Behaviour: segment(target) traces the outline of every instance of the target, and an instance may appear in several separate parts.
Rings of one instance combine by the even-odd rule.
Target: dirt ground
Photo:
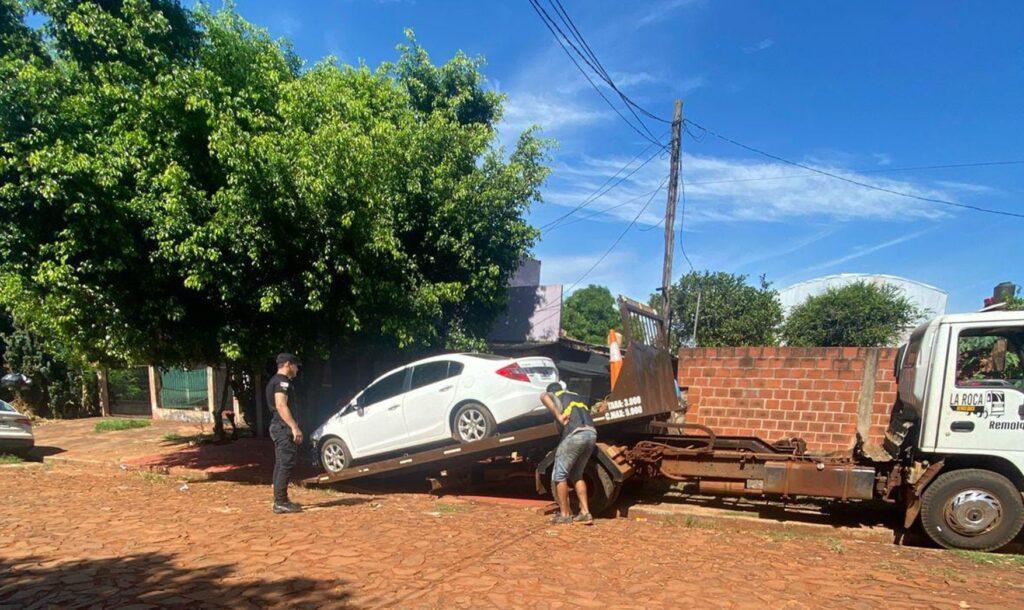
[[[1018,556],[973,555],[795,530],[737,528],[722,520],[626,518],[598,520],[596,526],[550,526],[534,507],[483,503],[413,494],[363,495],[297,488],[292,497],[308,506],[302,515],[272,515],[267,486],[219,480],[184,482],[173,477],[145,472],[60,463],[0,468],[0,607],[255,607],[278,606],[335,607],[595,607],[852,608],[1024,608],[1024,561]]]

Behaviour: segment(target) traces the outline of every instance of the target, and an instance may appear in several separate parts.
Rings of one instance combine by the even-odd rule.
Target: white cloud
[[[519,132],[535,124],[539,125],[547,132],[553,132],[561,129],[592,124],[608,117],[608,112],[593,109],[561,97],[526,93],[517,93],[508,95],[501,128],[512,131]]]
[[[755,53],[766,50],[772,47],[775,43],[772,38],[764,38],[756,43],[743,47],[743,51],[748,54]]]
[[[668,15],[677,9],[695,3],[696,0],[667,0],[658,4],[652,9],[643,14],[636,20],[634,25],[635,29],[639,29],[657,22],[664,20]]]
[[[601,258],[607,250],[606,246],[596,252],[584,254],[545,256],[542,262],[543,284],[562,284],[566,292],[564,296],[569,296],[570,290],[574,291],[592,284],[608,285],[615,292],[624,292],[627,278],[638,261],[638,255],[632,251],[615,249],[602,260]],[[573,286],[584,274],[588,274],[577,285]],[[593,268],[592,272],[586,273]]]
[[[683,154],[682,169],[687,206],[687,225],[731,221],[784,221],[800,218],[830,220],[930,220],[945,217],[951,212],[943,206],[867,188],[776,162],[761,162],[700,155]],[[544,199],[556,205],[576,207],[630,161],[628,155],[601,158],[585,157],[555,168]],[[644,195],[657,188],[668,174],[667,160],[661,155],[575,216],[593,215],[593,220],[631,221],[645,201]],[[921,197],[956,200],[953,188],[848,171],[831,166],[814,166],[860,182]],[[658,222],[657,209],[653,207],[640,216],[640,223]],[[617,182],[626,172],[611,182]]]
[[[884,153],[874,153],[872,156],[876,161],[878,165],[883,166],[889,166],[892,162],[892,158],[890,154]]]
[[[805,268],[803,272],[812,272],[831,267],[867,256],[876,252],[905,242],[916,238],[932,230],[931,226],[930,228],[924,229],[876,244],[869,246],[861,246],[854,249],[851,253]]]

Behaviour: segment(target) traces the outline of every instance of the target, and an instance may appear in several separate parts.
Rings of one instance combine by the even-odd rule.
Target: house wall
[[[803,438],[811,451],[847,450],[853,446],[858,430],[869,443],[881,444],[891,408],[896,399],[896,385],[893,370],[897,350],[892,348],[850,348],[741,347],[737,348],[684,348],[679,351],[678,381],[688,398],[687,422],[705,424],[721,435],[756,436],[771,441],[795,437]]]

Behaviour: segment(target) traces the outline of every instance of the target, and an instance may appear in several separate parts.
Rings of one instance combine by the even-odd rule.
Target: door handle
[[[389,407],[388,408],[389,411],[395,410],[396,409],[401,405],[397,404],[396,404]]]
[[[449,385],[439,389],[438,391],[440,392],[444,392],[449,390],[452,389],[453,386]]]
[[[952,422],[950,427],[953,432],[969,432],[974,430],[975,424],[972,422],[959,421],[955,422]]]

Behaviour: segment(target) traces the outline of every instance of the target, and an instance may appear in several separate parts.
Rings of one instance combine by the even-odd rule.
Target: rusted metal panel
[[[739,479],[764,479],[764,464],[754,462],[743,462],[736,459],[708,459],[696,458],[694,459],[662,459],[660,471],[664,476],[673,479],[702,478]]]
[[[788,460],[765,462],[764,492],[789,496],[811,496],[847,499],[869,499],[873,497],[875,470],[869,467],[859,466],[848,463],[832,463]]]
[[[715,480],[701,480],[698,485],[698,491],[703,494],[712,495],[763,495],[763,480],[729,480],[725,481]]]

